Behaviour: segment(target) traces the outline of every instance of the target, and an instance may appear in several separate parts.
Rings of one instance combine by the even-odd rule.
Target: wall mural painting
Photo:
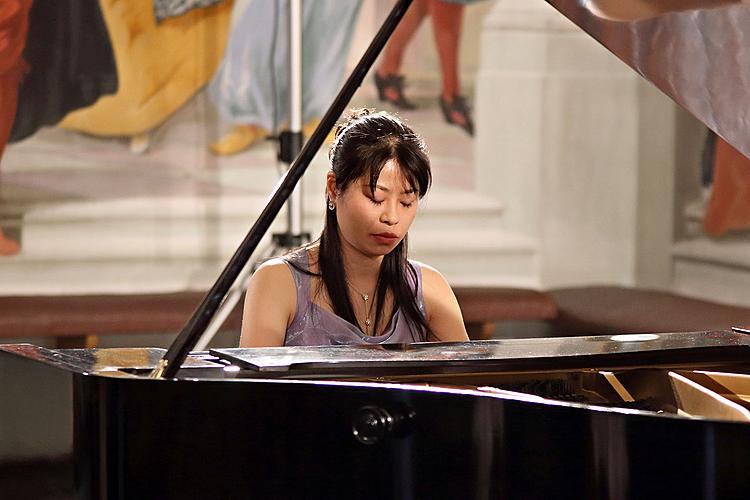
[[[144,170],[156,166],[196,170],[233,161],[232,167],[248,167],[247,157],[240,161],[230,159],[283,130],[288,122],[288,77],[287,2],[264,0],[3,0],[0,4],[0,256],[18,255],[23,245],[23,219],[27,208],[45,198],[71,200],[115,194],[211,193],[214,188],[194,180],[192,185],[174,175],[166,180]],[[361,1],[310,0],[303,2],[303,118],[307,134],[312,131],[340,86]],[[704,232],[713,237],[750,230],[750,161],[720,139],[709,138],[702,182],[707,191]],[[595,0],[575,6],[618,21],[638,21],[634,26],[649,29],[654,2],[627,4],[634,8],[623,10],[621,2]],[[607,25],[614,31],[629,29],[630,22],[614,22]],[[170,119],[189,111],[196,115],[175,125]],[[117,168],[117,175],[98,179],[96,173]],[[60,165],[76,165],[78,171],[60,169]],[[169,133],[163,125],[170,121]]]
[[[216,71],[225,48],[233,2],[228,0],[5,0],[0,3],[0,165],[7,145],[30,138],[42,127],[57,126],[65,130],[95,138],[129,138],[132,153],[143,153],[148,148],[149,134],[187,103],[203,88]],[[8,234],[21,231],[7,223],[17,209],[13,207],[13,196],[7,196],[0,167],[0,206],[8,209],[0,211],[0,256],[16,255],[20,249],[19,238]],[[112,147],[121,149],[121,144],[114,143]]]
[[[112,42],[119,80],[118,88],[92,106],[70,113],[59,126],[97,136],[112,137],[119,136],[142,137],[144,147],[147,134],[166,120],[200,90],[212,76],[223,54],[231,10],[231,2],[209,2],[202,0],[171,2],[160,0],[100,0]],[[217,4],[206,8],[197,8],[207,4]]]
[[[288,101],[289,59],[288,34],[289,2],[268,0],[5,0],[0,4],[0,242],[0,256],[17,255],[23,246],[24,219],[28,206],[45,202],[126,197],[220,194],[227,187],[204,181],[192,172],[226,160],[285,128],[289,121]],[[309,137],[341,85],[361,1],[311,0],[302,2],[304,131]],[[6,144],[12,145],[13,155],[1,157]]]

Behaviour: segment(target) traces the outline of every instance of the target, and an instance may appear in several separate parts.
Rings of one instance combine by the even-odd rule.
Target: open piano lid
[[[747,42],[747,35],[750,24],[750,6],[741,4],[738,0],[636,0],[546,0],[555,8],[706,125],[744,154],[750,157],[750,108],[747,104],[750,93],[750,46]],[[610,15],[621,20],[611,20],[604,16]]]

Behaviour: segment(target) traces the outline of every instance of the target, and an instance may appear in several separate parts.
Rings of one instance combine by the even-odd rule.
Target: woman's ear
[[[336,201],[336,180],[334,172],[329,170],[326,177],[326,195],[328,200],[335,203]]]

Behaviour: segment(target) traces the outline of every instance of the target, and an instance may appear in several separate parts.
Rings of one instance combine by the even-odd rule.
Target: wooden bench
[[[96,347],[98,335],[179,332],[203,297],[203,292],[180,292],[178,293],[134,295],[38,296],[0,297],[0,338],[41,337],[55,337],[57,347]],[[227,328],[240,328],[240,308],[235,308],[225,324]]]
[[[547,293],[528,289],[489,287],[454,287],[454,291],[462,311],[463,316],[470,339],[475,340],[491,339],[495,330],[497,323],[505,321],[554,320],[558,314],[557,307],[551,295]]]
[[[497,323],[505,321],[541,320],[550,322],[556,335],[607,334],[723,329],[750,325],[750,309],[724,305],[657,291],[616,287],[583,287],[554,290],[548,293],[516,288],[479,288],[455,287],[455,292],[463,313],[469,335],[473,339],[491,339]],[[0,297],[0,338],[55,337],[57,347],[94,347],[101,335],[155,333],[178,333],[202,299],[203,292],[181,292],[177,293],[129,295]],[[225,329],[239,330],[241,323],[241,307],[237,306],[225,323]]]
[[[41,296],[0,297],[0,338],[55,337],[57,347],[95,347],[99,336],[104,335],[179,332],[203,297],[203,292],[180,292],[176,293],[131,295]],[[471,339],[490,339],[497,321],[537,319],[553,319],[558,312],[550,295],[530,290],[503,288],[459,288],[455,289]],[[223,328],[239,330],[241,323],[241,308],[239,304],[229,316]]]
[[[644,289],[606,286],[580,287],[553,290],[549,293],[557,305],[559,315],[551,322],[557,335],[571,335],[623,333],[647,333],[728,329],[734,326],[742,327],[750,325],[750,308],[731,306],[660,291]]]

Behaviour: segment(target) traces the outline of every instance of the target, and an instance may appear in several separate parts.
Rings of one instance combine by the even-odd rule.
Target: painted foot
[[[443,96],[439,97],[439,103],[446,122],[457,126],[465,130],[470,136],[474,136],[474,128],[473,121],[471,117],[471,112],[463,96],[455,95],[450,101],[445,99]]]
[[[150,134],[147,132],[135,135],[130,137],[130,144],[129,148],[131,153],[137,155],[144,154],[148,149],[150,145]]]
[[[210,150],[214,155],[225,156],[237,154],[249,148],[256,143],[264,139],[268,134],[267,130],[255,125],[238,125],[225,135],[218,141],[210,145]]]
[[[303,125],[302,129],[303,135],[308,140],[320,123],[321,120],[317,118],[313,118]],[[334,131],[330,130],[324,141],[324,144],[329,145],[333,143],[334,139]]]

